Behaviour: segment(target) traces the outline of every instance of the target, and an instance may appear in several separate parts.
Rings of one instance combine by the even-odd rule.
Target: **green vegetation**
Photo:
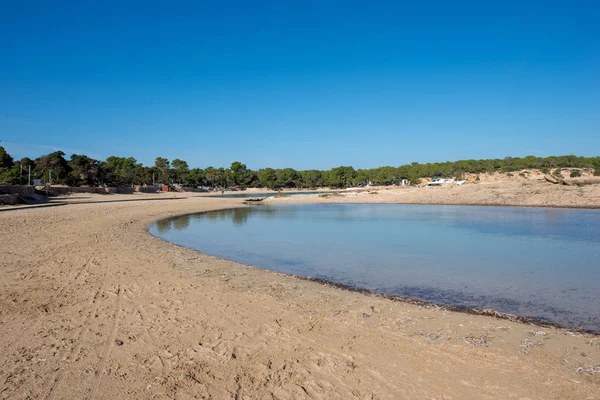
[[[571,178],[580,177],[581,177],[581,172],[579,170],[575,170],[571,172],[570,175]]]
[[[52,171],[52,183],[75,186],[94,185],[118,186],[159,183],[174,184],[191,187],[202,186],[223,188],[229,187],[308,188],[326,187],[343,188],[369,183],[373,185],[390,185],[399,184],[404,178],[417,185],[423,177],[462,177],[468,173],[477,174],[499,172],[509,174],[524,169],[539,169],[546,173],[552,170],[556,174],[563,168],[595,168],[595,175],[600,175],[600,157],[578,157],[573,155],[541,158],[532,156],[520,158],[507,157],[503,159],[467,160],[420,164],[416,162],[396,167],[388,166],[371,169],[355,169],[350,166],[340,166],[327,171],[312,170],[298,171],[291,168],[278,169],[266,168],[255,171],[251,170],[244,164],[238,161],[232,162],[229,168],[218,168],[211,166],[204,169],[190,167],[186,161],[179,159],[169,160],[162,157],[157,157],[153,166],[144,166],[132,157],[108,157],[105,161],[95,160],[85,155],[74,154],[67,160],[64,152],[58,151],[41,156],[33,160],[27,157],[16,161],[0,146],[0,182],[12,184],[27,183],[27,170],[31,165],[32,177],[40,179],[46,184]]]
[[[318,197],[326,198],[331,197],[335,197],[342,196],[341,194],[337,192],[332,192],[334,193],[327,193],[319,194]]]
[[[4,169],[12,167],[14,162],[12,157],[7,153],[3,147],[0,147],[0,168]]]

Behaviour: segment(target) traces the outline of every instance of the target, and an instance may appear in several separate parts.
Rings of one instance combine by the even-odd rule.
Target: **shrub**
[[[506,174],[506,176],[510,177],[515,176],[513,174],[509,172],[509,173]]]
[[[545,174],[549,174],[549,172],[550,172],[548,168],[545,167],[541,169],[541,173]]]
[[[570,175],[571,178],[580,177],[581,177],[581,174],[579,170],[575,170],[571,172]]]
[[[600,176],[600,168],[596,168],[594,171],[594,176]]]

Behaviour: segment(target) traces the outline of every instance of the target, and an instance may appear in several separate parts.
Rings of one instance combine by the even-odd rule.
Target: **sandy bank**
[[[473,205],[548,207],[600,208],[600,184],[590,185],[580,187],[572,186],[554,185],[544,181],[525,181],[523,182],[493,182],[459,186],[453,185],[429,188],[408,187],[404,188],[392,187],[381,187],[347,191],[333,196],[320,196],[304,195],[267,199],[267,202],[281,203],[285,202],[302,203],[375,203]]]
[[[178,201],[151,201],[94,203],[0,212],[0,398],[236,398],[240,399],[355,398],[359,399],[470,398],[598,398],[600,388],[600,338],[495,319],[394,302],[340,290],[212,257],[172,245],[151,236],[145,230],[150,222],[169,215],[242,205],[240,199],[178,198]]]

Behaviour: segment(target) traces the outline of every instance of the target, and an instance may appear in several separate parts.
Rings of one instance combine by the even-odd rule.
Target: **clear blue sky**
[[[237,159],[255,170],[263,167],[328,168],[344,164],[362,168],[418,162],[533,155],[541,156],[571,154],[590,156],[600,155],[600,1],[392,1],[386,2],[322,1],[213,1],[209,2],[97,1],[22,1],[0,2],[0,143],[16,158],[33,157],[59,149],[103,159],[111,155],[132,156],[149,166],[157,156],[185,159],[193,167],[226,166]]]

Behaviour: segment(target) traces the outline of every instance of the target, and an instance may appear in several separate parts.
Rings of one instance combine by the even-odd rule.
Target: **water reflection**
[[[381,214],[380,210],[367,208],[360,210],[357,205],[310,205],[314,209],[325,210],[327,214],[317,213],[306,214],[299,206],[278,207],[257,205],[248,207],[220,210],[179,216],[157,222],[157,230],[163,234],[171,229],[183,230],[189,227],[190,221],[231,221],[233,226],[244,226],[251,216],[264,220],[274,220],[284,214],[287,220],[317,218],[331,220],[338,224],[354,224],[357,220],[384,221],[415,222],[471,230],[482,234],[523,236],[562,237],[572,240],[578,240],[598,242],[598,238],[589,234],[590,225],[595,223],[598,212],[593,210],[545,209],[506,207],[468,207],[446,206],[421,206],[417,205],[399,206],[391,206],[398,209],[399,213]],[[409,207],[400,211],[400,207]]]
[[[158,230],[158,232],[163,233],[165,233],[171,229],[172,221],[171,217],[166,219],[164,219],[157,221],[155,225]]]
[[[205,219],[212,220],[231,220],[232,224],[236,226],[240,226],[245,224],[248,220],[248,218],[252,210],[249,206],[244,208],[238,208],[223,210],[214,211],[195,215],[196,219],[199,220]]]
[[[173,225],[172,225],[174,229],[179,230],[185,229],[189,226],[190,220],[189,216],[185,215],[180,216],[176,217],[173,220]]]
[[[274,210],[256,206],[258,207],[247,207],[213,211],[196,214],[183,215],[158,221],[156,225],[159,232],[164,233],[171,229],[176,230],[185,230],[189,225],[191,221],[196,221],[200,222],[204,220],[212,221],[221,220],[225,221],[230,220],[234,226],[241,226],[246,224],[251,213],[256,212],[260,212],[265,215],[275,212]]]

